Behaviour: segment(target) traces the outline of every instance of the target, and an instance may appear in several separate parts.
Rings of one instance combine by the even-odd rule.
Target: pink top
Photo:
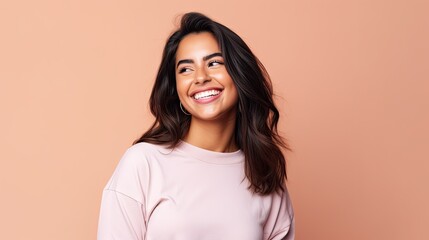
[[[162,146],[146,143],[138,143],[129,148],[123,156],[114,173],[103,191],[98,230],[98,240],[246,240],[294,240],[294,217],[292,205],[287,191],[272,194],[268,196],[261,196],[251,193],[248,189],[248,183],[244,173],[244,155],[242,151],[227,153],[214,152],[197,147],[182,141],[176,148],[172,150]]]

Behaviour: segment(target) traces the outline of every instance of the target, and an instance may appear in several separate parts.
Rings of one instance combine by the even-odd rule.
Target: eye
[[[191,70],[191,69],[187,67],[184,67],[179,69],[179,73],[190,72]]]
[[[213,60],[211,61],[210,61],[208,65],[209,67],[223,65],[223,62],[218,60]]]

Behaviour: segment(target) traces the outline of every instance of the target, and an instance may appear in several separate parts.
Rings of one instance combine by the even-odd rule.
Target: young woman
[[[228,28],[199,13],[188,13],[182,17],[180,28],[169,37],[165,46],[162,59],[150,99],[150,110],[156,118],[154,124],[125,153],[103,192],[98,233],[98,240],[116,239],[157,240],[266,240],[294,239],[294,213],[285,183],[286,176],[285,159],[280,147],[288,148],[276,131],[279,115],[272,98],[272,89],[269,77],[263,66],[240,37]]]

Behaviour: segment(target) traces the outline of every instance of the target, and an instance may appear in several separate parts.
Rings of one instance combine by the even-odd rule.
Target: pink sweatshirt
[[[114,173],[103,191],[98,230],[98,240],[243,240],[294,240],[294,217],[292,205],[287,191],[272,194],[268,196],[261,196],[251,193],[247,188],[249,183],[244,174],[244,155],[242,151],[227,153],[214,152],[197,147],[182,141],[176,148],[172,150],[162,146],[146,143],[138,143],[129,148],[123,156]]]

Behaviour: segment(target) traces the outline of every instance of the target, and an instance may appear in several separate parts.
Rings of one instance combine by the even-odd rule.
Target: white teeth
[[[221,92],[217,90],[209,90],[207,91],[197,93],[194,95],[194,99],[199,100],[197,99],[206,98],[212,96],[218,95]]]

